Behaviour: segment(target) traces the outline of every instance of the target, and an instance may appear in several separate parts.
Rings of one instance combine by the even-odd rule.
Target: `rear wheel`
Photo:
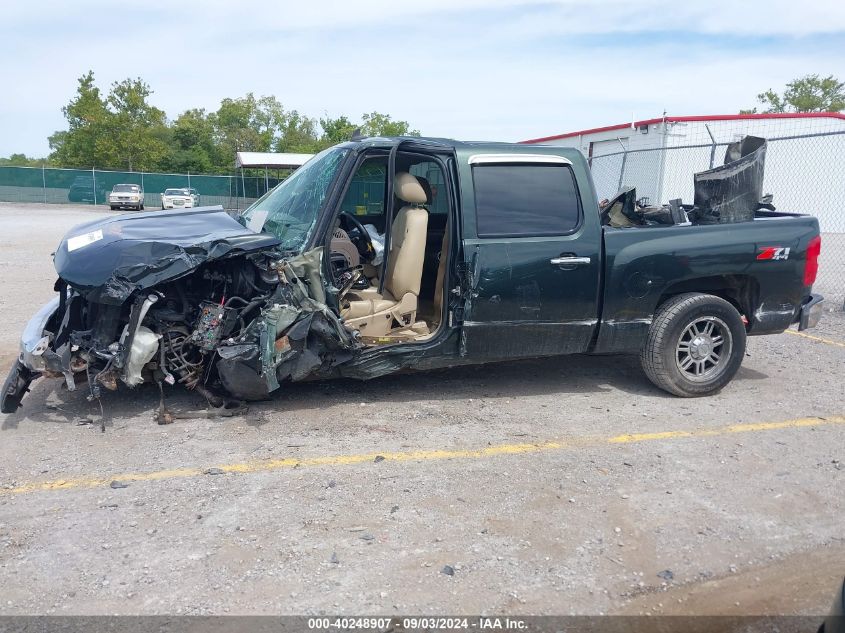
[[[641,353],[641,364],[648,378],[657,386],[674,395],[689,397],[709,395],[718,391],[729,383],[740,367],[745,352],[746,334],[740,314],[730,303],[716,296],[696,293],[688,293],[671,298],[659,307],[650,329],[647,341]]]
[[[142,204],[140,204],[138,208],[139,211],[143,211],[144,209],[144,205]]]

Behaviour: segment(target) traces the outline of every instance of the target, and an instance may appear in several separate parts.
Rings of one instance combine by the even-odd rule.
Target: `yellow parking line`
[[[841,347],[845,348],[845,343],[824,338],[808,334],[794,330],[787,329],[785,332],[794,335],[830,345],[835,346]]]
[[[305,467],[340,466],[371,463],[379,456],[388,462],[432,461],[456,459],[475,459],[508,455],[517,455],[592,446],[626,444],[687,438],[699,438],[758,432],[845,424],[845,415],[804,418],[783,421],[740,424],[710,428],[631,434],[601,437],[578,437],[534,443],[504,444],[483,447],[478,449],[428,450],[321,456],[306,458],[289,458],[222,465],[215,467],[224,473],[253,473]],[[24,483],[11,488],[0,490],[0,496],[24,494],[39,491],[90,488],[106,486],[112,481],[125,482],[136,482],[195,477],[206,473],[208,469],[200,468],[181,468],[141,473],[116,474],[106,477],[83,477],[40,482]]]

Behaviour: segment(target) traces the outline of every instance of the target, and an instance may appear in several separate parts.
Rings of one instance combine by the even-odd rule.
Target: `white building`
[[[648,197],[652,204],[664,203],[679,197],[686,203],[693,202],[693,174],[707,169],[711,166],[723,165],[726,145],[748,134],[769,139],[766,161],[764,192],[774,194],[774,204],[779,210],[810,213],[819,217],[823,231],[845,232],[845,219],[842,213],[842,201],[845,197],[845,172],[842,167],[845,154],[845,113],[785,113],[664,117],[596,128],[523,141],[579,148],[590,162],[599,198],[610,197],[622,186],[637,186],[637,197]]]

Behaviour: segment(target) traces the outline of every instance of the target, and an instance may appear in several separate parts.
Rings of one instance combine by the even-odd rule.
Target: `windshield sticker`
[[[98,230],[70,238],[67,241],[67,249],[69,253],[94,243],[103,239],[103,234],[102,230]]]
[[[246,228],[256,233],[260,233],[265,223],[268,216],[268,210],[259,209],[261,210],[256,210],[251,213],[246,225]]]

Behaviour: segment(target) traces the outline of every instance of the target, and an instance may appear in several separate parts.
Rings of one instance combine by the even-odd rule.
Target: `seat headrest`
[[[417,179],[424,191],[426,196],[426,204],[431,204],[433,201],[433,192],[431,186],[429,182],[426,178],[420,176],[416,176]]]
[[[407,203],[414,204],[426,204],[427,200],[426,193],[417,178],[407,172],[400,172],[396,174],[394,182],[394,189],[396,197]]]

